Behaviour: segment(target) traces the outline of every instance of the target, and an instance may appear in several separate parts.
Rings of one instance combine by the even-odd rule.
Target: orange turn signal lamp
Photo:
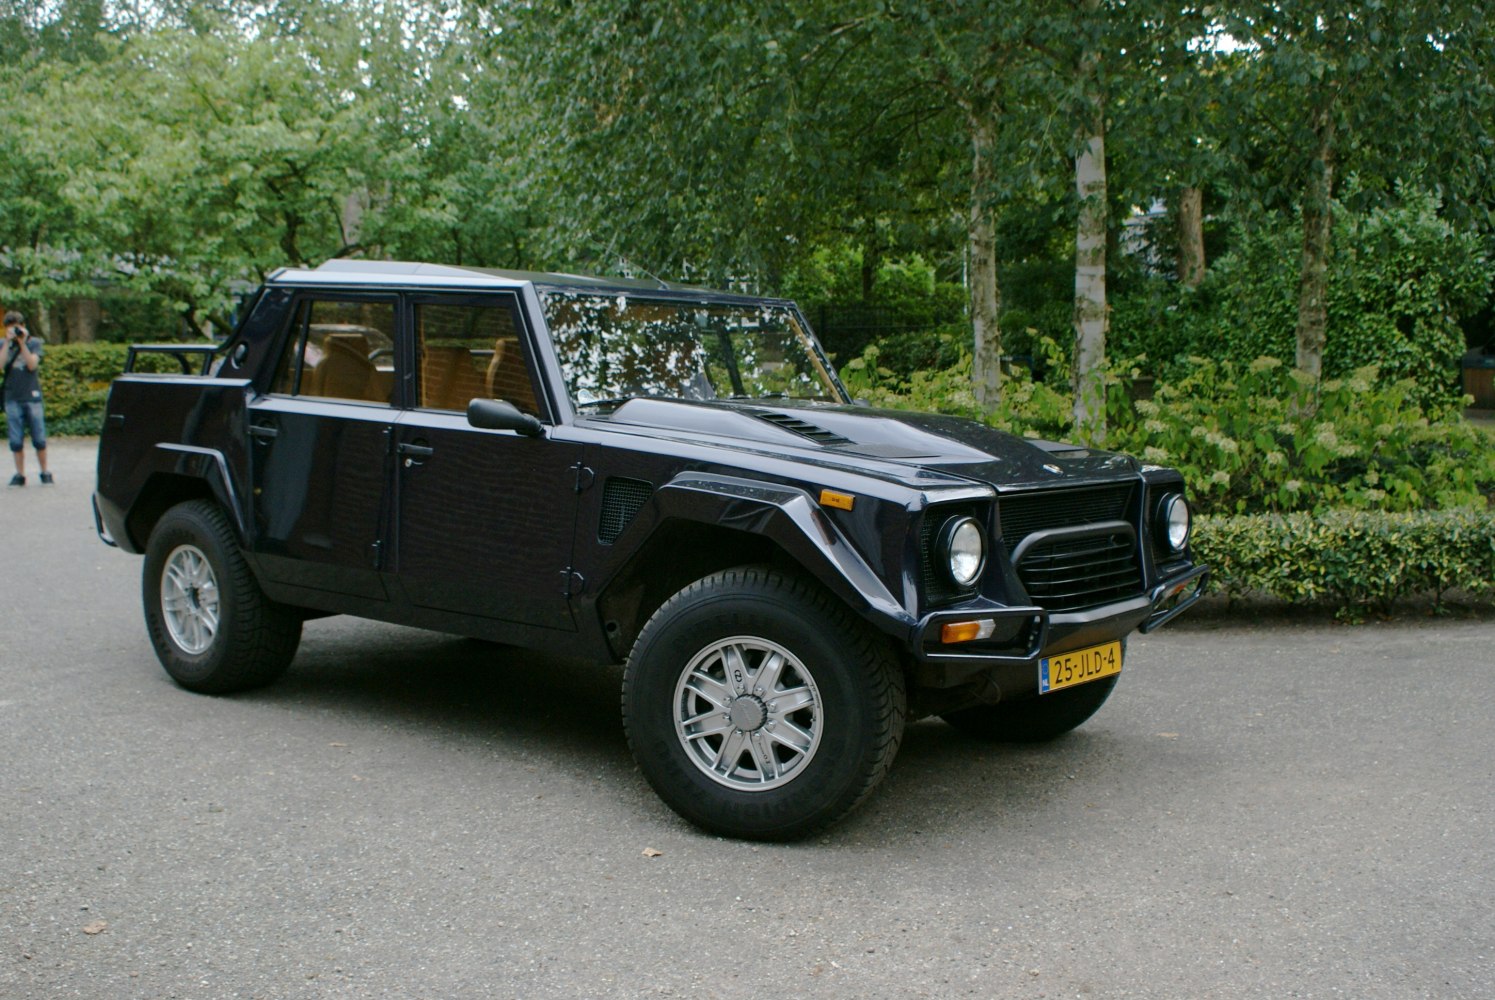
[[[947,644],[967,642],[991,637],[995,629],[995,623],[993,619],[979,619],[979,620],[944,623],[941,628],[941,642]]]
[[[849,511],[853,509],[856,496],[822,488],[819,498],[819,505]]]

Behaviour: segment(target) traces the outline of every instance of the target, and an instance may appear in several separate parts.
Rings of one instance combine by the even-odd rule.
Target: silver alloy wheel
[[[194,545],[185,544],[177,547],[169,554],[163,565],[160,584],[162,616],[171,639],[186,655],[201,655],[212,647],[220,622],[220,605],[218,583],[212,567],[203,551]]]
[[[812,677],[799,660],[783,646],[756,636],[736,636],[716,641],[696,654],[683,671],[675,691],[675,730],[690,760],[714,781],[738,791],[767,791],[790,781],[802,773],[821,743],[823,719],[820,695]]]

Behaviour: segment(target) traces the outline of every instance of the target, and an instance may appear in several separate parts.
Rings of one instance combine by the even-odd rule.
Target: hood
[[[808,451],[827,463],[871,471],[888,464],[914,472],[925,470],[1008,488],[1056,484],[1061,481],[1103,481],[1136,474],[1140,466],[1127,455],[1020,437],[969,419],[922,413],[811,403],[744,401],[699,402],[636,397],[600,419],[642,433],[653,431],[700,441],[704,436],[723,446],[739,445],[757,451],[791,449],[798,455]]]

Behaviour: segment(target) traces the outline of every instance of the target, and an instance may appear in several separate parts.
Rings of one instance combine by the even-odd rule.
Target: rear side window
[[[396,360],[394,347],[395,309],[393,300],[357,300],[307,299],[298,304],[292,331],[278,364],[271,388],[273,393],[362,401],[390,405],[394,395]]]

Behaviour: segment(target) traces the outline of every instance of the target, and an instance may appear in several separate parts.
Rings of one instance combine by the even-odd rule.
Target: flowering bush
[[[1152,399],[1132,400],[1129,385],[1139,372],[1129,362],[1108,375],[1108,428],[1096,445],[1134,454],[1144,461],[1182,470],[1196,505],[1203,511],[1222,513],[1317,511],[1339,508],[1403,511],[1471,506],[1484,508],[1495,487],[1495,441],[1450,409],[1424,409],[1410,380],[1383,382],[1374,366],[1362,367],[1347,377],[1316,382],[1275,358],[1262,357],[1248,364],[1191,357],[1180,378],[1156,386]],[[982,419],[971,388],[969,356],[950,369],[902,377],[879,365],[875,345],[841,370],[851,392],[878,406],[942,412]],[[1034,381],[1017,369],[1004,379],[1002,404],[987,422],[1015,433],[1059,439],[1074,438],[1068,391]],[[1055,357],[1051,369],[1063,378],[1063,360]]]

